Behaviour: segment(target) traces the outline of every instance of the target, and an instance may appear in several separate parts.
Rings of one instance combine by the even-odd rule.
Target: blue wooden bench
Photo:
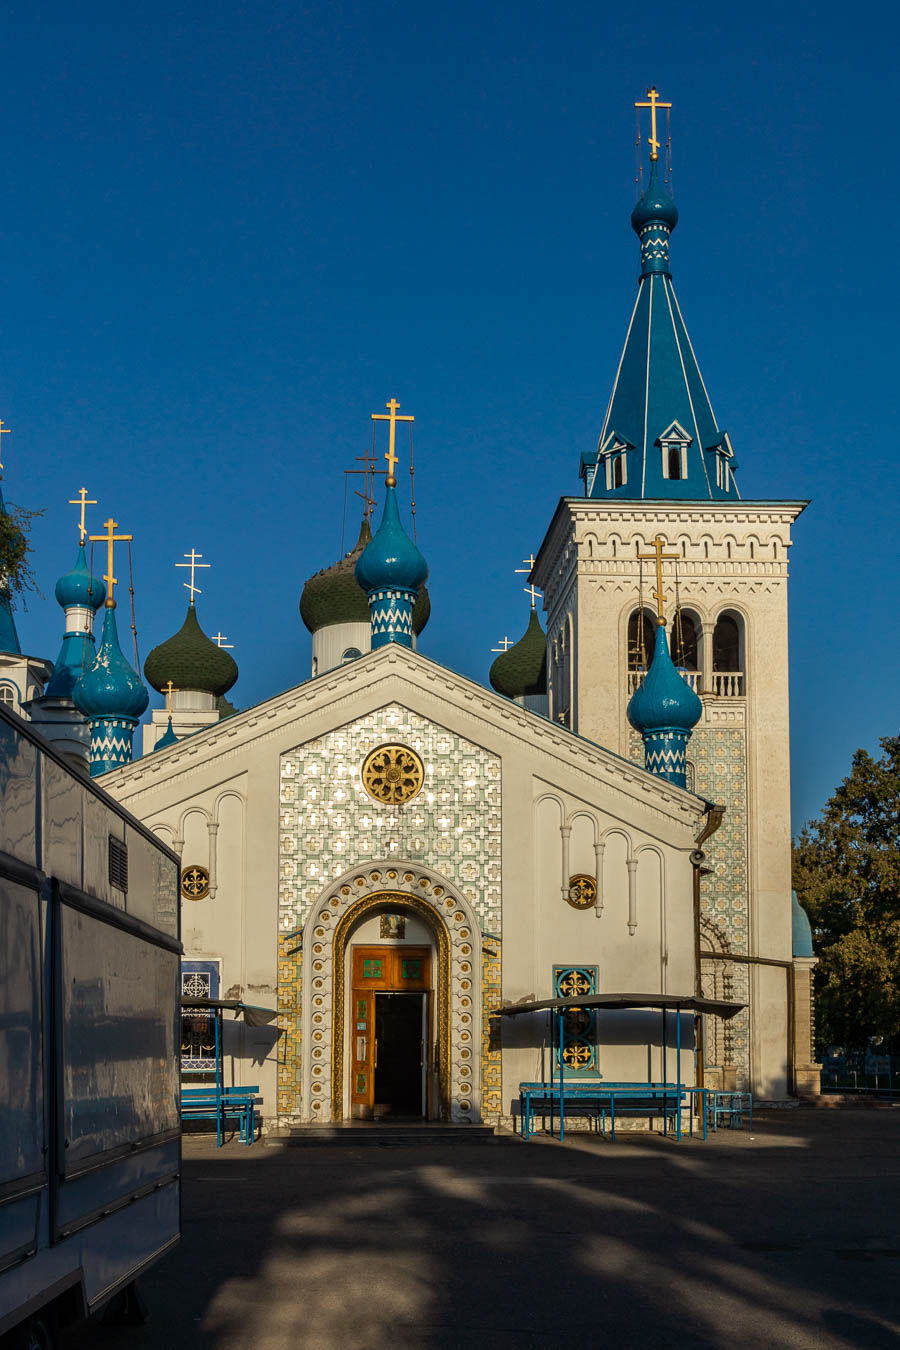
[[[662,1118],[665,1134],[672,1125],[676,1138],[681,1138],[681,1117],[685,1102],[691,1104],[694,1093],[701,1093],[701,1118],[706,1139],[706,1110],[702,1100],[703,1090],[670,1083],[644,1082],[579,1081],[570,1079],[561,1083],[522,1082],[519,1086],[520,1117],[522,1137],[527,1139],[534,1131],[533,1121],[535,1113],[550,1114],[552,1131],[554,1114],[558,1114],[560,1123],[560,1138],[564,1138],[565,1114],[595,1115],[604,1134],[608,1118],[611,1141],[615,1139],[616,1116],[633,1115]],[[690,1132],[693,1133],[693,1110],[690,1114]]]
[[[753,1122],[752,1094],[747,1091],[729,1091],[709,1089],[706,1094],[707,1099],[706,1106],[707,1116],[713,1131],[718,1131],[720,1119],[732,1128],[743,1128],[745,1113],[752,1133]]]
[[[215,1119],[217,1124],[217,1137],[220,1143],[225,1120],[229,1118],[238,1118],[240,1140],[248,1146],[253,1143],[255,1132],[255,1108],[260,1100],[257,1096],[259,1088],[255,1085],[236,1087],[224,1087],[218,1095],[214,1086],[190,1088],[183,1087],[181,1093],[182,1119]]]

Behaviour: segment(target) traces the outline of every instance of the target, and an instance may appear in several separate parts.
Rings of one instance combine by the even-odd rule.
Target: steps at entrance
[[[497,1137],[493,1125],[452,1124],[422,1122],[390,1123],[358,1121],[344,1123],[325,1125],[301,1125],[285,1127],[268,1132],[263,1139],[265,1145],[284,1146],[299,1146],[325,1143],[352,1146],[469,1143],[492,1143]]]

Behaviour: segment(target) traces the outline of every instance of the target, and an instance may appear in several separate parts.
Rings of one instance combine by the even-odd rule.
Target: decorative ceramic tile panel
[[[707,800],[727,806],[721,827],[703,846],[712,873],[702,879],[701,907],[704,923],[704,947],[747,955],[749,939],[749,914],[746,733],[743,727],[698,726],[693,733],[687,747],[687,760],[693,768],[693,791]],[[715,1040],[716,1052],[725,1058],[708,1061],[736,1072],[736,1087],[741,1090],[749,1089],[749,1009],[723,1025]],[[729,965],[729,996],[739,1001],[749,1000],[749,980],[747,966]],[[632,730],[629,739],[630,758],[643,763],[644,755],[641,737]],[[712,968],[726,963],[704,961],[702,971],[704,992],[713,994]]]
[[[279,1114],[288,1118],[302,1109],[300,936],[312,906],[332,881],[354,868],[378,859],[426,866],[445,877],[473,907],[483,932],[495,936],[496,955],[483,960],[484,1036],[488,1035],[487,1013],[500,1002],[501,872],[501,771],[500,758],[398,705],[389,705],[282,755],[279,836],[279,1008],[286,1031],[279,1070]],[[396,743],[410,747],[422,761],[425,773],[423,788],[413,800],[393,808],[372,800],[362,786],[361,768],[372,749]],[[483,1055],[484,1113],[500,1113],[499,1052]]]

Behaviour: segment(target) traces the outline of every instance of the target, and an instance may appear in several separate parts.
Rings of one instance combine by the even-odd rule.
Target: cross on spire
[[[191,553],[182,555],[190,561],[174,564],[178,568],[190,568],[190,582],[184,584],[189,591],[190,599],[189,604],[194,606],[194,595],[202,592],[195,584],[195,571],[200,568],[208,568],[212,565],[197,561],[204,556],[198,553],[192,548]]]
[[[647,101],[640,101],[634,103],[635,109],[649,108],[651,112],[650,161],[657,161],[660,143],[657,138],[657,109],[671,109],[673,105],[669,102],[664,102],[659,99],[658,91],[655,86],[647,90]]]
[[[533,553],[527,558],[523,559],[524,567],[514,569],[516,574],[521,574],[530,575],[535,565],[535,558]],[[537,589],[533,584],[522,588],[531,596],[531,607],[534,611],[536,607],[536,597]]]
[[[85,526],[85,509],[87,505],[98,504],[96,500],[87,498],[87,489],[83,487],[79,489],[79,497],[75,499],[69,499],[68,504],[80,505],[80,521],[78,527],[80,531],[80,544],[83,545],[87,534]]]
[[[410,415],[401,415],[396,412],[400,405],[396,399],[392,398],[385,406],[389,410],[387,414],[372,414],[371,419],[376,422],[381,420],[389,422],[389,450],[384,456],[388,461],[388,474],[386,480],[386,486],[396,486],[396,479],[394,471],[398,458],[395,452],[395,444],[396,422],[402,422],[413,423],[414,417]]]
[[[107,534],[95,536],[88,536],[91,542],[106,542],[108,555],[107,572],[103,578],[107,585],[107,591],[106,608],[115,608],[115,602],[113,594],[117,579],[113,574],[114,542],[132,542],[133,536],[129,534],[116,535],[114,532],[119,524],[110,517],[104,524]]]
[[[221,649],[223,648],[232,649],[234,645],[229,643],[225,640],[225,636],[218,632],[217,634],[212,636],[212,641],[216,642],[217,646]]]
[[[1,418],[0,420],[0,447],[2,447],[2,434],[11,434],[11,428],[3,425]],[[0,477],[2,477],[3,464],[0,462]]]
[[[667,560],[677,560],[681,557],[679,553],[664,554],[663,550],[667,542],[658,534],[651,544],[652,553],[638,554],[639,560],[655,560],[656,566],[656,590],[651,593],[657,604],[658,618],[664,622],[664,613],[665,597],[663,589],[662,572],[662,561]]]
[[[165,697],[165,710],[171,719],[172,714],[172,695],[179,690],[174,685],[170,678],[166,685],[163,686],[161,691]]]

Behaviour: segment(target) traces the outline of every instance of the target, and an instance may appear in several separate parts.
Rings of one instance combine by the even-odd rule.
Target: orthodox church
[[[259,1085],[267,1121],[285,1126],[393,1114],[464,1123],[509,1120],[520,1081],[540,1078],[561,1055],[568,1074],[642,1081],[664,1077],[669,1037],[656,1016],[598,1010],[564,1018],[562,1045],[549,1045],[543,1016],[497,1017],[503,1004],[592,993],[700,994],[745,1005],[732,1020],[683,1018],[698,1081],[776,1101],[819,1090],[812,1041],[810,928],[790,891],[787,580],[791,528],[805,502],[742,500],[732,439],[716,420],[673,288],[668,251],[679,213],[660,175],[654,125],[649,181],[630,217],[641,248],[638,292],[596,447],[580,457],[581,494],[559,499],[528,579],[543,595],[546,631],[533,604],[525,634],[495,660],[487,689],[428,658],[428,562],[407,531],[395,479],[398,403],[387,404],[387,472],[374,533],[367,513],[354,548],[305,582],[299,612],[312,637],[310,679],[240,712],[226,699],[239,674],[231,654],[201,628],[191,556],[190,599],[182,628],[148,655],[143,676],[166,701],[143,727],[143,757],[132,759],[132,742],[149,694],[119,645],[112,562],[116,522],[106,522],[107,584],[91,575],[82,541],[74,567],[56,586],[66,631],[55,667],[21,655],[7,594],[0,594],[0,698],[6,695],[181,856],[185,993],[278,1008],[277,1025],[226,1024],[226,1080]],[[202,1071],[210,1048],[185,1026],[185,1064]],[[101,643],[94,649],[94,617],[103,608]]]

